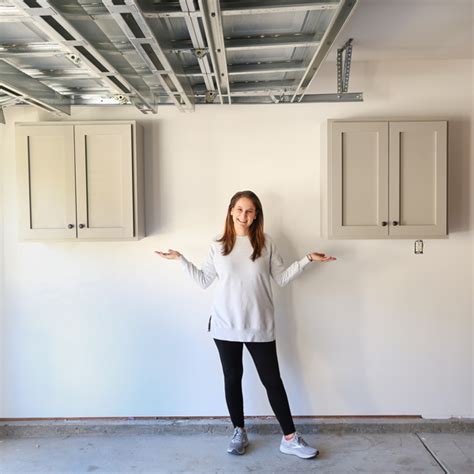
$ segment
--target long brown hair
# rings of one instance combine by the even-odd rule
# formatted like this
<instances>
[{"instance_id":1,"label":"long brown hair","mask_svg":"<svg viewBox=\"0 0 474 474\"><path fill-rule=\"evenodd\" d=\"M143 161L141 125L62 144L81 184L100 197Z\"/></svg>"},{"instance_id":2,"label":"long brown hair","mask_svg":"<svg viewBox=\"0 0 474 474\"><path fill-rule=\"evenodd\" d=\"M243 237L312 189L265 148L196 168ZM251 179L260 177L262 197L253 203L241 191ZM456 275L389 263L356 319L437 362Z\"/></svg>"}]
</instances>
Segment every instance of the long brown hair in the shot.
<instances>
[{"instance_id":1,"label":"long brown hair","mask_svg":"<svg viewBox=\"0 0 474 474\"><path fill-rule=\"evenodd\" d=\"M265 244L265 239L263 227L264 225L264 218L262 206L260 201L256 194L249 190L246 190L235 193L231 199L228 208L225 224L224 234L216 241L223 243L223 248L222 255L228 255L232 250L235 244L236 236L234 224L231 211L235 206L238 200L243 197L251 200L256 210L256 217L255 219L249 228L249 238L254 250L251 257L252 261L261 256L262 250Z\"/></svg>"}]
</instances>

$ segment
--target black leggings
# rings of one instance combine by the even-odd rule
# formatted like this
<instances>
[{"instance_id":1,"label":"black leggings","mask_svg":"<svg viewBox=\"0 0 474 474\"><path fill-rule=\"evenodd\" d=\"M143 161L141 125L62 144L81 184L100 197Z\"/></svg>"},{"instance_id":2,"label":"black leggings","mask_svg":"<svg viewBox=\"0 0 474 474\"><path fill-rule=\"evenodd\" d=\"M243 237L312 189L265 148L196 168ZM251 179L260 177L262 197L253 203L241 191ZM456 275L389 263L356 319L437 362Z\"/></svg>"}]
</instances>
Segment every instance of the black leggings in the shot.
<instances>
[{"instance_id":1,"label":"black leggings","mask_svg":"<svg viewBox=\"0 0 474 474\"><path fill-rule=\"evenodd\" d=\"M276 341L266 342L249 342L227 341L214 339L218 350L223 368L226 400L232 422L234 426L244 427L244 419L242 385L243 367L242 360L243 344L245 344L253 359L260 378L266 389L270 404L276 416L285 435L292 434L295 430L287 396L280 374L276 349Z\"/></svg>"}]
</instances>

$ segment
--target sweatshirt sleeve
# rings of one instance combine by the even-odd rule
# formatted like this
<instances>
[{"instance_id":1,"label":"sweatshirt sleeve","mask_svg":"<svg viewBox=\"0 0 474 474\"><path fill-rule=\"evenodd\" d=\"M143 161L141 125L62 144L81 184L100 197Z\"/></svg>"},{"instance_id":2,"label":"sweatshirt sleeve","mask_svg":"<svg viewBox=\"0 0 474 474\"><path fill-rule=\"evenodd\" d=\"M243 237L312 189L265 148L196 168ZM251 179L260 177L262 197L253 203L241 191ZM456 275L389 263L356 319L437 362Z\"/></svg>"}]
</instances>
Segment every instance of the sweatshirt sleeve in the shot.
<instances>
[{"instance_id":1,"label":"sweatshirt sleeve","mask_svg":"<svg viewBox=\"0 0 474 474\"><path fill-rule=\"evenodd\" d=\"M271 255L270 256L270 273L275 282L280 286L283 287L291 281L297 276L302 273L304 268L310 263L309 259L305 256L291 264L288 268L285 268L284 262L277 249L273 241L271 241L270 248Z\"/></svg>"},{"instance_id":2,"label":"sweatshirt sleeve","mask_svg":"<svg viewBox=\"0 0 474 474\"><path fill-rule=\"evenodd\" d=\"M215 268L214 261L215 248L212 244L209 249L208 254L202 265L202 269L198 269L193 263L189 261L182 255L178 259L185 270L196 283L204 289L211 285L217 275Z\"/></svg>"}]
</instances>

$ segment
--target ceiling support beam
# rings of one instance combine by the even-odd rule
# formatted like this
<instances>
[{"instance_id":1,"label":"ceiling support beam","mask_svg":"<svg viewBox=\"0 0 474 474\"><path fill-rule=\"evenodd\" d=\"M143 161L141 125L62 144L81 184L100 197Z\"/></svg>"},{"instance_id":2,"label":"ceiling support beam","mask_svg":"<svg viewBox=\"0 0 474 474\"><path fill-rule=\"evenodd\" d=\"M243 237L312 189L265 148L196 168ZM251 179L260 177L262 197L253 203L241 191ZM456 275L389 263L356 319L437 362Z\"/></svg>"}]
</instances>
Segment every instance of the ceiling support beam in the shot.
<instances>
[{"instance_id":1,"label":"ceiling support beam","mask_svg":"<svg viewBox=\"0 0 474 474\"><path fill-rule=\"evenodd\" d=\"M335 9L339 6L339 0L329 0L323 1L319 0L287 0L283 3L276 1L265 2L265 4L256 5L254 1L236 1L235 6L221 7L221 16L231 16L276 13L288 13ZM184 11L179 11L172 9L163 9L158 11L148 10L144 12L144 16L148 18L178 18L186 16ZM194 17L202 16L200 11L194 11L190 14Z\"/></svg>"},{"instance_id":2,"label":"ceiling support beam","mask_svg":"<svg viewBox=\"0 0 474 474\"><path fill-rule=\"evenodd\" d=\"M263 63L251 64L246 64L228 65L228 76L236 76L250 74L257 74L280 73L305 71L302 61L288 61L286 62ZM202 72L196 67L190 67L183 70L187 76L202 76Z\"/></svg>"},{"instance_id":3,"label":"ceiling support beam","mask_svg":"<svg viewBox=\"0 0 474 474\"><path fill-rule=\"evenodd\" d=\"M288 89L284 94L279 90L255 91L248 91L248 93L240 92L231 92L233 104L253 104L257 105L264 104L291 104L290 100L291 98L292 90ZM341 96L337 94L306 94L300 103L334 103L357 102L364 101L360 93L348 93ZM196 104L205 105L215 105L206 100L206 94L195 94L194 99ZM74 103L76 105L97 105L93 100L85 98L77 98ZM174 105L170 100L168 96L162 96L160 99L160 106L170 105ZM111 104L101 104L104 105L113 105Z\"/></svg>"},{"instance_id":4,"label":"ceiling support beam","mask_svg":"<svg viewBox=\"0 0 474 474\"><path fill-rule=\"evenodd\" d=\"M188 16L195 18L201 17L201 12L197 11L189 12L188 15L185 11L169 10L162 10L158 11L144 10L143 14L145 18L156 19L182 18Z\"/></svg>"},{"instance_id":5,"label":"ceiling support beam","mask_svg":"<svg viewBox=\"0 0 474 474\"><path fill-rule=\"evenodd\" d=\"M26 22L31 19L26 15L14 5L0 5L0 23L22 22Z\"/></svg>"},{"instance_id":6,"label":"ceiling support beam","mask_svg":"<svg viewBox=\"0 0 474 474\"><path fill-rule=\"evenodd\" d=\"M232 83L232 90L230 94L233 96L236 95L268 95L269 92L276 93L280 91L282 93L288 91L288 90L295 91L293 80L285 80L281 81L275 80L277 81L260 81L238 82ZM195 88L196 94L202 94L205 92L203 84L196 84Z\"/></svg>"},{"instance_id":7,"label":"ceiling support beam","mask_svg":"<svg viewBox=\"0 0 474 474\"><path fill-rule=\"evenodd\" d=\"M235 51L256 50L262 49L285 48L315 47L319 45L323 35L319 34L319 39L315 39L315 35L299 34L291 34L289 35L271 35L246 38L225 38L225 43L226 51L231 52ZM193 52L193 45L188 41L178 41L173 43L172 51L176 53L187 52Z\"/></svg>"},{"instance_id":8,"label":"ceiling support beam","mask_svg":"<svg viewBox=\"0 0 474 474\"><path fill-rule=\"evenodd\" d=\"M60 115L70 115L70 101L57 92L37 80L30 77L3 60L0 60L0 91L13 98L20 99L30 104Z\"/></svg>"},{"instance_id":9,"label":"ceiling support beam","mask_svg":"<svg viewBox=\"0 0 474 474\"><path fill-rule=\"evenodd\" d=\"M356 6L357 0L341 0L339 7L335 12L329 25L321 41L320 45L313 55L309 59L307 63L307 68L301 79L297 85L297 91L293 96L291 101L301 101L307 88L310 84L328 53L336 38Z\"/></svg>"},{"instance_id":10,"label":"ceiling support beam","mask_svg":"<svg viewBox=\"0 0 474 474\"><path fill-rule=\"evenodd\" d=\"M158 77L160 84L174 102L179 109L191 111L194 110L194 104L192 98L192 90L185 77L181 82L176 75L182 72L177 62L172 65L170 62L154 33L148 24L136 0L124 0L125 5L115 5L112 0L104 0L102 2L127 37L138 53L153 73Z\"/></svg>"},{"instance_id":11,"label":"ceiling support beam","mask_svg":"<svg viewBox=\"0 0 474 474\"><path fill-rule=\"evenodd\" d=\"M69 80L78 80L85 79L83 80L92 79L91 75L87 72L76 69L50 70L52 69L43 70L41 69L27 68L23 67L22 70L24 73L31 77L42 81L44 80L48 81Z\"/></svg>"},{"instance_id":12,"label":"ceiling support beam","mask_svg":"<svg viewBox=\"0 0 474 474\"><path fill-rule=\"evenodd\" d=\"M349 93L341 95L335 94L306 94L299 103L324 103L347 102L359 102L363 101L362 94L360 93ZM290 104L291 95L279 95L276 93L270 93L265 96L264 95L256 96L242 96L233 98L233 104Z\"/></svg>"},{"instance_id":13,"label":"ceiling support beam","mask_svg":"<svg viewBox=\"0 0 474 474\"><path fill-rule=\"evenodd\" d=\"M313 47L320 45L320 39L312 35L294 34L292 35L284 35L263 37L245 38L230 38L226 39L226 47L228 51L258 50L259 49L288 48Z\"/></svg>"},{"instance_id":14,"label":"ceiling support beam","mask_svg":"<svg viewBox=\"0 0 474 474\"><path fill-rule=\"evenodd\" d=\"M191 40L194 49L193 51L198 62L198 65L209 93L209 97L213 99L215 96L216 85L215 87L213 77L214 75L209 60L207 47L200 26L198 17L192 14L197 12L194 0L180 0L180 6L185 14L184 18Z\"/></svg>"},{"instance_id":15,"label":"ceiling support beam","mask_svg":"<svg viewBox=\"0 0 474 474\"><path fill-rule=\"evenodd\" d=\"M353 93L344 93L340 94L336 93L318 94L305 94L303 98L298 102L302 103L323 102L363 102L363 92L355 92Z\"/></svg>"},{"instance_id":16,"label":"ceiling support beam","mask_svg":"<svg viewBox=\"0 0 474 474\"><path fill-rule=\"evenodd\" d=\"M64 53L64 49L58 44L51 42L33 42L29 43L0 43L0 58L9 59L7 58L22 55L26 55L29 57L39 57L43 56L50 57L51 54Z\"/></svg>"},{"instance_id":17,"label":"ceiling support beam","mask_svg":"<svg viewBox=\"0 0 474 474\"><path fill-rule=\"evenodd\" d=\"M229 66L229 75L234 76L250 74L257 74L280 73L304 71L305 67L301 61L288 61L284 62L265 63L257 64L241 64L237 65Z\"/></svg>"},{"instance_id":18,"label":"ceiling support beam","mask_svg":"<svg viewBox=\"0 0 474 474\"><path fill-rule=\"evenodd\" d=\"M265 5L255 5L255 2L245 1L237 2L238 6L222 8L222 16L249 15L255 14L290 13L312 11L336 9L339 4L339 0L319 1L312 0L308 1L296 1L286 0L284 4L277 2L265 2Z\"/></svg>"},{"instance_id":19,"label":"ceiling support beam","mask_svg":"<svg viewBox=\"0 0 474 474\"><path fill-rule=\"evenodd\" d=\"M227 104L231 103L229 80L227 67L226 52L224 41L222 18L220 8L219 0L198 0L203 22L206 37L210 55L216 77L216 81L218 89L220 101L224 104L224 97L227 97Z\"/></svg>"},{"instance_id":20,"label":"ceiling support beam","mask_svg":"<svg viewBox=\"0 0 474 474\"><path fill-rule=\"evenodd\" d=\"M59 12L55 10L48 0L37 0L28 4L20 0L11 0L14 4L31 18L34 24L49 36L54 42L58 43L63 47L63 51L68 52L70 56L75 58L94 74L103 74L101 81L110 94L122 99L126 96L142 113L157 112L155 100L152 94L147 91L139 91L122 76Z\"/></svg>"}]
</instances>

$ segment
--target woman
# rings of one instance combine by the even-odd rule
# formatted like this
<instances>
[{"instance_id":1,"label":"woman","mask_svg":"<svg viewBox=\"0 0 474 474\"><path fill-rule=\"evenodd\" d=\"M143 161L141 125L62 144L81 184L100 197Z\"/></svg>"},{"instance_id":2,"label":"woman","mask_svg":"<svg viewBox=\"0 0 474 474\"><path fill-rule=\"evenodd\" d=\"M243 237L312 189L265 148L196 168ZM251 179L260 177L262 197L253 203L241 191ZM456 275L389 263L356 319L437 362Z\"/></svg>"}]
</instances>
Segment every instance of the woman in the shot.
<instances>
[{"instance_id":1,"label":"woman","mask_svg":"<svg viewBox=\"0 0 474 474\"><path fill-rule=\"evenodd\" d=\"M201 287L206 288L218 277L218 283L208 327L217 347L223 369L226 401L234 428L234 432L227 451L232 454L244 454L249 443L244 424L243 399L241 382L243 373L242 356L244 343L252 356L260 378L266 389L270 403L284 434L280 444L280 451L286 454L293 454L302 458L311 458L320 454L318 450L309 446L295 429L285 389L280 374L276 349L273 302L270 275L279 286L284 286L302 272L306 265L315 261L325 262L337 259L315 252L311 252L285 269L284 264L271 238L263 231L264 219L261 201L252 191L240 191L233 196L228 207L224 233L221 237L212 241L207 257L200 270L176 250L169 249L168 252L156 251L163 258L179 260L186 271Z\"/></svg>"}]
</instances>

